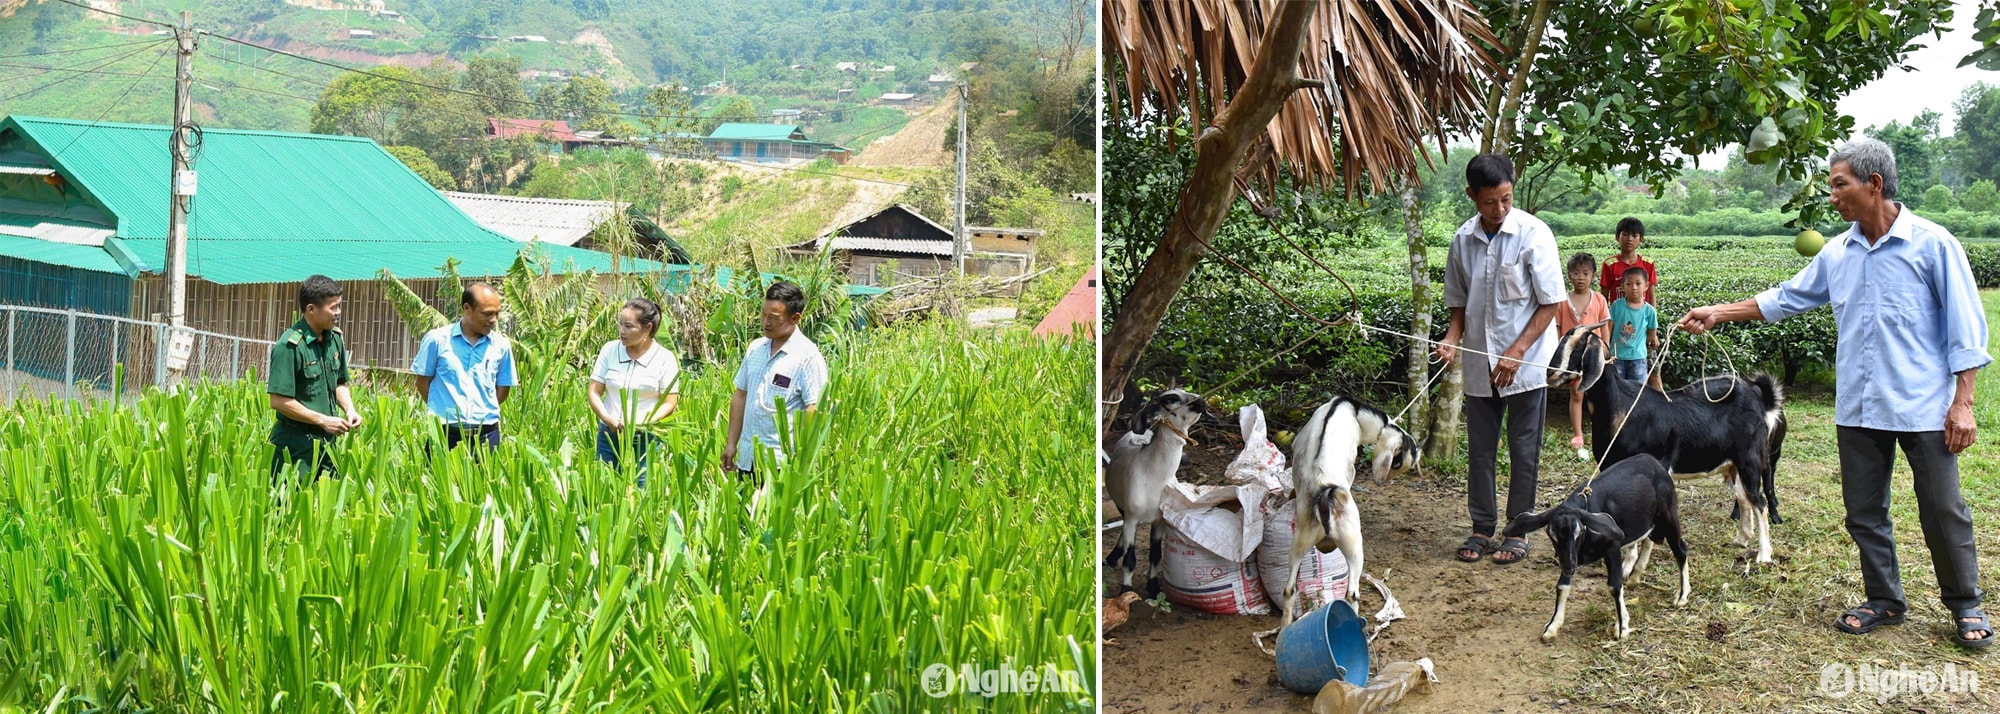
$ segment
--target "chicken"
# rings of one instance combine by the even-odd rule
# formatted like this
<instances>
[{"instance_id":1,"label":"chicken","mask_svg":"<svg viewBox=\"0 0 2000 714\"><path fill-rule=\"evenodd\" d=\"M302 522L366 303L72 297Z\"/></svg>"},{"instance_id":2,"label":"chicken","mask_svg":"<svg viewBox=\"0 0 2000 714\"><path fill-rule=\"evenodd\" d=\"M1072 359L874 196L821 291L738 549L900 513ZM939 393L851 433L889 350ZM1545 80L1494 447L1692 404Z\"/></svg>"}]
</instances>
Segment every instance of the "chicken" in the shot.
<instances>
[{"instance_id":1,"label":"chicken","mask_svg":"<svg viewBox=\"0 0 2000 714\"><path fill-rule=\"evenodd\" d=\"M1115 598L1108 598L1104 600L1102 612L1102 631L1106 633L1125 623L1129 617L1131 603L1143 600L1142 596L1136 592L1128 591ZM1102 643L1106 646L1118 646L1116 639L1104 638Z\"/></svg>"}]
</instances>

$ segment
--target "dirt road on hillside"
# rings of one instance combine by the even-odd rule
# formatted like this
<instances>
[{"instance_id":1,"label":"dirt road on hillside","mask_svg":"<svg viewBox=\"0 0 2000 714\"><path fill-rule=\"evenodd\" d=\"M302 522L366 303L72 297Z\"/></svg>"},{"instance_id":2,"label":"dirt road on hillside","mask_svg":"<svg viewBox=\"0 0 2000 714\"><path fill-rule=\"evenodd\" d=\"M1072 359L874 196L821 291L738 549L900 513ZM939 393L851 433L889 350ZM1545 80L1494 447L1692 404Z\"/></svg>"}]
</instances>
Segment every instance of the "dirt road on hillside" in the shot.
<instances>
[{"instance_id":1,"label":"dirt road on hillside","mask_svg":"<svg viewBox=\"0 0 2000 714\"><path fill-rule=\"evenodd\" d=\"M945 167L954 165L954 153L943 145L947 131L955 119L955 108L950 100L938 102L896 133L869 143L866 147L857 147L862 151L852 162L855 166L872 167Z\"/></svg>"}]
</instances>

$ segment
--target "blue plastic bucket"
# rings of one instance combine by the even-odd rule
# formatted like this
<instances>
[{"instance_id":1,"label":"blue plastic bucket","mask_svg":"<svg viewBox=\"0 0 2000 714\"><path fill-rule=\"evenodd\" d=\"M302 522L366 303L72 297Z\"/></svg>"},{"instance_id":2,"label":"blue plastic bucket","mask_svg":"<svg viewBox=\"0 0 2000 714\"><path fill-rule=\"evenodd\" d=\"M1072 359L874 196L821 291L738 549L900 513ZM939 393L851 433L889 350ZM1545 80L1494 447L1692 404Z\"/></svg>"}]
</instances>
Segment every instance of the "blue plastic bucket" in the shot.
<instances>
[{"instance_id":1,"label":"blue plastic bucket","mask_svg":"<svg viewBox=\"0 0 2000 714\"><path fill-rule=\"evenodd\" d=\"M1368 643L1362 627L1363 621L1345 600L1336 600L1295 621L1279 633L1276 648L1277 672L1282 683L1290 690L1303 694L1317 694L1327 683L1340 678L1358 686L1366 686L1370 671Z\"/></svg>"}]
</instances>

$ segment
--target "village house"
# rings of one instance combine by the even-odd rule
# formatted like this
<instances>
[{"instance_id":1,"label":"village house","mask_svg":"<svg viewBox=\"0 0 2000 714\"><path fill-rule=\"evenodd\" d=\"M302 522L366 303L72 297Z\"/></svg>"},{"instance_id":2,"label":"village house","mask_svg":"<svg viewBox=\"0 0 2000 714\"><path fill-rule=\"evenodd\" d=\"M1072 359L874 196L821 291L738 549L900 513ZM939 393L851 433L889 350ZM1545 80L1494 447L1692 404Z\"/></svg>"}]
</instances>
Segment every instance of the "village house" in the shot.
<instances>
[{"instance_id":1,"label":"village house","mask_svg":"<svg viewBox=\"0 0 2000 714\"><path fill-rule=\"evenodd\" d=\"M529 246L480 225L378 145L366 138L211 128L205 131L194 208L188 223L186 321L190 328L234 336L271 340L295 320L297 284L311 274L329 275L346 289L342 327L356 365L406 367L417 346L376 276L387 269L425 298L436 295L447 259L466 277L502 276L524 251L547 257L554 272L612 268L611 255L547 242ZM167 313L165 266L169 197L168 126L10 116L0 120L0 303L71 310L159 323ZM127 364L127 381L151 381L159 352L154 331L136 328L79 336L77 378L102 378L114 364ZM61 328L55 324L20 325L15 338L31 344L64 337L29 333ZM658 270L656 261L626 258L625 270ZM22 364L17 368L65 375L65 365ZM253 365L265 355L235 355Z\"/></svg>"},{"instance_id":2,"label":"village house","mask_svg":"<svg viewBox=\"0 0 2000 714\"><path fill-rule=\"evenodd\" d=\"M952 229L934 222L906 204L896 204L808 241L787 247L787 251L796 255L830 251L855 285L889 286L914 278L927 277L955 270ZM1004 277L1021 275L1033 270L1035 243L1043 231L1028 229L967 226L966 273L973 275Z\"/></svg>"}]
</instances>

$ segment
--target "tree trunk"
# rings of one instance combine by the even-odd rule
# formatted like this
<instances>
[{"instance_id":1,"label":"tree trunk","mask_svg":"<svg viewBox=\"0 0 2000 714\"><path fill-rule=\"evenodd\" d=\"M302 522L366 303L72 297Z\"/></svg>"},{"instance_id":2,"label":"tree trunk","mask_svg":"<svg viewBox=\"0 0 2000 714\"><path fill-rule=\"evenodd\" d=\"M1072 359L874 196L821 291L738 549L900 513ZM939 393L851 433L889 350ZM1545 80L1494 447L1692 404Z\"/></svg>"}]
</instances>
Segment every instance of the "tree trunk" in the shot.
<instances>
[{"instance_id":1,"label":"tree trunk","mask_svg":"<svg viewBox=\"0 0 2000 714\"><path fill-rule=\"evenodd\" d=\"M1481 128L1481 140L1479 151L1484 154L1493 151L1492 140L1496 133L1494 127L1499 120L1502 95L1502 85L1497 82L1489 86L1484 106L1483 122ZM1509 24L1513 29L1503 41L1505 49L1512 49L1520 33L1521 6L1519 0L1514 0L1510 7Z\"/></svg>"},{"instance_id":2,"label":"tree trunk","mask_svg":"<svg viewBox=\"0 0 2000 714\"><path fill-rule=\"evenodd\" d=\"M1431 333L1430 285L1427 267L1427 251L1424 240L1422 220L1423 214L1414 181L1405 180L1400 188L1408 254L1410 263L1412 320L1410 334L1428 337ZM1429 413L1428 403L1430 395L1422 393L1429 382L1429 343L1411 339L1408 347L1406 379L1413 406L1402 422L1408 432L1422 434Z\"/></svg>"},{"instance_id":3,"label":"tree trunk","mask_svg":"<svg viewBox=\"0 0 2000 714\"><path fill-rule=\"evenodd\" d=\"M1173 298L1205 253L1235 197L1234 176L1257 137L1266 131L1288 96L1301 86L1296 72L1309 21L1318 6L1315 0L1283 3L1262 37L1256 57L1243 84L1211 127L1201 128L1196 143L1197 163L1181 195L1173 221L1133 282L1102 345L1100 396L1108 405L1116 398L1146 349ZM1104 409L1100 417L1100 429L1108 436L1114 409ZM1224 81L1219 76L1206 81Z\"/></svg>"},{"instance_id":4,"label":"tree trunk","mask_svg":"<svg viewBox=\"0 0 2000 714\"><path fill-rule=\"evenodd\" d=\"M1496 93L1489 93L1487 106L1492 122L1481 142L1481 152L1509 153L1521 102L1533 62L1537 53L1554 4L1552 0L1535 0L1525 24L1509 35L1521 38L1517 61L1503 98L1496 103ZM1454 457L1463 426L1463 373L1461 356L1449 366L1450 373L1442 378L1437 395L1437 404L1427 431L1426 458L1446 459ZM1413 296L1417 283L1413 275Z\"/></svg>"},{"instance_id":5,"label":"tree trunk","mask_svg":"<svg viewBox=\"0 0 2000 714\"><path fill-rule=\"evenodd\" d=\"M1463 425L1463 360L1466 356L1461 354L1459 359L1452 362L1448 368L1450 372L1441 379L1438 389L1438 405L1432 416L1425 447L1425 457L1437 460L1448 460L1456 457L1458 443Z\"/></svg>"},{"instance_id":6,"label":"tree trunk","mask_svg":"<svg viewBox=\"0 0 2000 714\"><path fill-rule=\"evenodd\" d=\"M1505 153L1509 151L1519 111L1521 99L1553 5L1553 0L1536 0L1526 28L1518 62L1503 102L1500 115L1496 120L1493 134L1487 143L1490 151Z\"/></svg>"}]
</instances>

